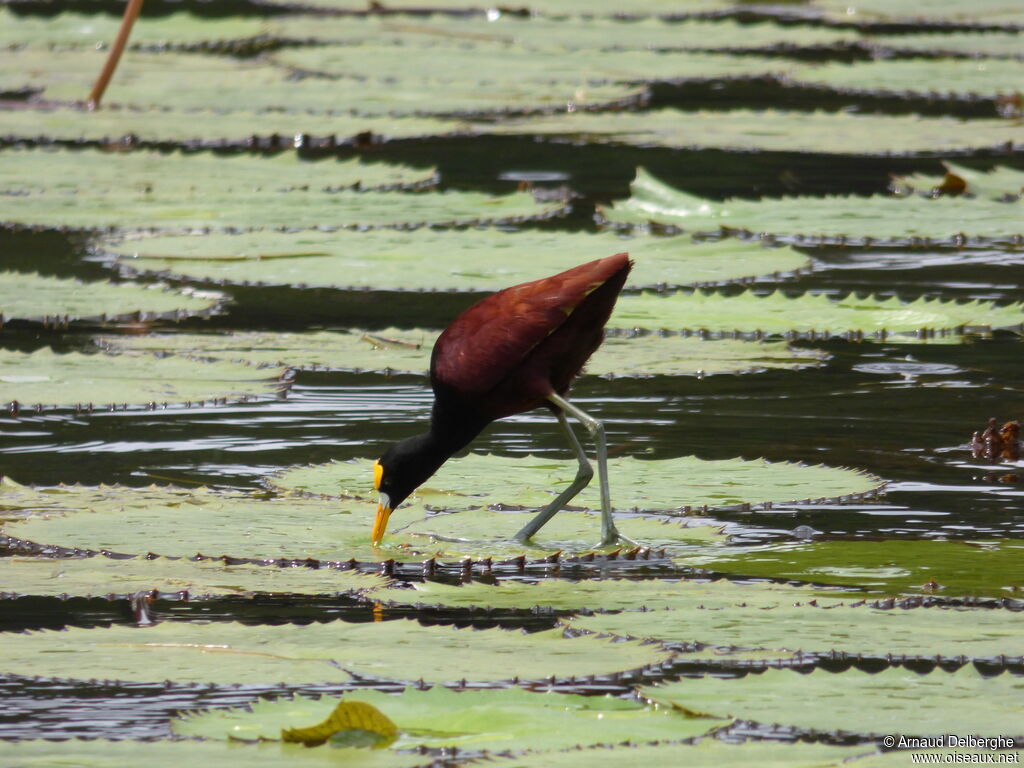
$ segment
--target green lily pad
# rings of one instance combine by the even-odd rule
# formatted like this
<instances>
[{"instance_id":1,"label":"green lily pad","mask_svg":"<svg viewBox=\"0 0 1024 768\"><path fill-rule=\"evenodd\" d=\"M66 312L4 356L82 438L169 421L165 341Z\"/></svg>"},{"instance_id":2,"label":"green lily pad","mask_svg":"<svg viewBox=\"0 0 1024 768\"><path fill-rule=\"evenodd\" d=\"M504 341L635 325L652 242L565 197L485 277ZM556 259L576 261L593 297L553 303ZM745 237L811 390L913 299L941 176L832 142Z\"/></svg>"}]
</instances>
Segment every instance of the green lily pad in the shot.
<instances>
[{"instance_id":1,"label":"green lily pad","mask_svg":"<svg viewBox=\"0 0 1024 768\"><path fill-rule=\"evenodd\" d=\"M0 167L0 190L8 194L27 196L100 196L115 195L128 187L143 201L159 204L162 199L193 198L200 194L215 195L265 193L284 200L293 195L303 197L303 193L332 193L346 190L419 187L436 180L436 168L420 169L382 163L366 163L359 159L305 160L292 151L272 156L246 154L222 155L144 150L127 153L113 153L94 150L13 149L4 150Z\"/></svg>"},{"instance_id":2,"label":"green lily pad","mask_svg":"<svg viewBox=\"0 0 1024 768\"><path fill-rule=\"evenodd\" d=\"M123 318L133 315L144 317L197 314L211 311L224 299L222 294L210 292L168 290L164 285L145 286L134 283L115 284L107 282L89 282L15 272L0 272L0 321L25 320L48 323L54 323L78 320L103 320Z\"/></svg>"},{"instance_id":3,"label":"green lily pad","mask_svg":"<svg viewBox=\"0 0 1024 768\"><path fill-rule=\"evenodd\" d=\"M629 637L653 638L670 643L699 643L725 650L719 658L744 659L746 649L769 651L776 659L797 652L811 653L888 654L933 658L937 656L979 658L999 656L1024 657L1024 615L1019 611L982 608L966 609L930 607L878 609L860 605L836 605L833 599L827 607L810 604L764 608L755 601L738 607L738 596L729 600L709 596L698 605L695 599L681 599L677 610L649 612L626 611L616 614L600 614L575 618L572 627Z\"/></svg>"},{"instance_id":4,"label":"green lily pad","mask_svg":"<svg viewBox=\"0 0 1024 768\"><path fill-rule=\"evenodd\" d=\"M412 589L382 589L374 593L375 600L404 604L499 609L519 609L542 608L561 610L585 609L602 611L632 609L652 611L668 608L680 611L701 608L728 608L740 605L754 609L784 607L814 599L824 604L837 602L843 596L812 588L765 582L743 584L722 579L714 582L681 580L669 581L657 580L607 579L580 581L545 580L532 584L504 580L495 585L473 582L456 586L432 581L412 584ZM646 631L641 621L630 634ZM637 618L631 613L620 616Z\"/></svg>"},{"instance_id":5,"label":"green lily pad","mask_svg":"<svg viewBox=\"0 0 1024 768\"><path fill-rule=\"evenodd\" d=\"M279 768L283 765L301 765L313 768L325 768L343 765L349 768L413 768L430 765L432 759L429 755L398 753L391 750L372 750L353 748L337 748L311 749L299 744L286 744L275 742L256 744L184 740L180 741L119 741L71 739L60 741L41 740L7 742L4 756L6 768L54 768L58 766L77 766L81 768L138 768L141 762L149 768L179 768L183 765L222 765L243 764L249 768Z\"/></svg>"},{"instance_id":6,"label":"green lily pad","mask_svg":"<svg viewBox=\"0 0 1024 768\"><path fill-rule=\"evenodd\" d=\"M676 744L666 743L655 745L622 744L613 749L570 750L557 752L537 752L509 758L492 758L493 768L579 768L584 765L590 768L620 768L624 765L661 765L684 766L688 768L748 768L755 765L764 768L847 768L861 763L853 761L865 754L871 754L871 747L866 745L843 747L817 743L775 743L767 741L749 741L739 744L713 739L703 739L694 744Z\"/></svg>"},{"instance_id":7,"label":"green lily pad","mask_svg":"<svg viewBox=\"0 0 1024 768\"><path fill-rule=\"evenodd\" d=\"M687 237L621 237L611 232L579 233L472 229L464 231L436 231L423 229L415 232L380 230L368 232L310 232L226 234L129 239L104 246L121 259L119 263L136 272L161 273L197 280L340 288L363 288L397 290L492 291L562 271L601 256L627 251L636 261L629 286L694 285L729 282L779 272L795 271L809 266L809 258L791 249L765 249L759 243L733 239L698 243Z\"/></svg>"},{"instance_id":8,"label":"green lily pad","mask_svg":"<svg viewBox=\"0 0 1024 768\"><path fill-rule=\"evenodd\" d=\"M479 77L465 76L457 82L425 77L406 77L390 81L373 72L367 79L347 79L344 84L326 83L320 78L291 79L288 69L259 60L195 54L125 52L123 56L114 81L105 97L104 108L121 105L176 110L298 110L332 114L385 115L452 115L563 110L571 103L575 108L592 109L640 102L647 96L647 87L625 83L531 82L517 76L481 86ZM43 100L78 103L85 99L106 56L106 51L70 51L24 50L0 59L0 90L41 89ZM408 60L408 51L391 49L392 58ZM406 76L418 66L409 61Z\"/></svg>"},{"instance_id":9,"label":"green lily pad","mask_svg":"<svg viewBox=\"0 0 1024 768\"><path fill-rule=\"evenodd\" d=\"M303 134L321 137L334 136L339 144L361 135L370 135L377 141L451 135L464 127L456 121L427 117L406 117L311 114L301 111L218 110L214 108L142 111L105 105L100 111L88 112L76 107L19 105L0 109L0 136L39 137L62 141L117 141L127 136L146 141L187 143L225 139L245 143L255 132L261 137L278 136L282 147L292 146L295 136Z\"/></svg>"},{"instance_id":10,"label":"green lily pad","mask_svg":"<svg viewBox=\"0 0 1024 768\"><path fill-rule=\"evenodd\" d=\"M1006 673L988 679L969 666L954 673L936 672L922 676L901 668L891 668L875 674L852 673L837 675L820 670L809 674L771 669L739 679L707 677L643 689L641 693L658 702L684 707L688 711L755 720L764 723L779 723L817 731L841 730L863 734L901 734L907 736L928 736L944 734L987 736L1018 736L1024 728L1020 718L1024 679Z\"/></svg>"},{"instance_id":11,"label":"green lily pad","mask_svg":"<svg viewBox=\"0 0 1024 768\"><path fill-rule=\"evenodd\" d=\"M474 510L417 522L419 515L404 511L402 523L395 518L384 546L372 547L370 541L376 502L301 498L257 499L245 494L174 488L68 487L41 489L0 487L0 519L7 520L2 533L35 544L140 555L157 549L159 554L177 557L199 554L273 561L279 558L320 561L376 561L388 558L407 561L434 558L540 556L553 550L594 551L599 527L598 517L580 512L562 512L528 545L509 540L529 515ZM649 546L670 547L677 555L694 546L721 543L725 535L708 521L691 525L649 518L630 518L620 521L623 532ZM436 541L438 535L468 537L468 541ZM153 539L153 530L161 530L158 542Z\"/></svg>"},{"instance_id":12,"label":"green lily pad","mask_svg":"<svg viewBox=\"0 0 1024 768\"><path fill-rule=\"evenodd\" d=\"M1002 119L962 120L950 117L923 117L915 115L861 115L844 112L808 112L768 110L692 111L665 108L646 111L585 112L518 118L488 125L476 124L474 129L485 133L542 136L639 147L700 148L867 155L951 151L1000 145L1016 141L1018 132L1013 122Z\"/></svg>"},{"instance_id":13,"label":"green lily pad","mask_svg":"<svg viewBox=\"0 0 1024 768\"><path fill-rule=\"evenodd\" d=\"M73 629L0 635L0 673L62 678L226 684L302 684L349 681L351 673L396 679L433 681L537 679L553 676L566 678L626 671L665 661L670 654L656 645L604 640L589 636L567 639L559 629L528 634L518 631L460 629L423 625L412 619L359 624L338 621L306 625L250 626L237 623L198 623L166 622L147 627L114 626L102 629Z\"/></svg>"},{"instance_id":14,"label":"green lily pad","mask_svg":"<svg viewBox=\"0 0 1024 768\"><path fill-rule=\"evenodd\" d=\"M1021 38L1019 33L1007 32L950 32L946 31L923 34L891 35L872 35L869 39L872 44L903 54L935 53L982 57L1000 57L1021 58Z\"/></svg>"},{"instance_id":15,"label":"green lily pad","mask_svg":"<svg viewBox=\"0 0 1024 768\"><path fill-rule=\"evenodd\" d=\"M1012 94L1019 91L1024 75L1024 61L1005 59L885 59L851 64L829 63L796 65L790 73L793 80L804 85L824 86L843 91L907 94L932 97L936 95L961 97L978 96L993 98L1000 94Z\"/></svg>"},{"instance_id":16,"label":"green lily pad","mask_svg":"<svg viewBox=\"0 0 1024 768\"><path fill-rule=\"evenodd\" d=\"M974 195L995 198L1006 196L1020 195L1024 187L1024 172L1011 168L999 166L985 172L945 162L946 172L960 178L967 185L962 194ZM905 194L916 192L927 194L943 184L945 177L920 174L894 177L892 186L899 192Z\"/></svg>"},{"instance_id":17,"label":"green lily pad","mask_svg":"<svg viewBox=\"0 0 1024 768\"><path fill-rule=\"evenodd\" d=\"M868 198L848 196L765 198L757 201L733 199L720 202L679 191L659 181L642 168L631 186L632 196L602 211L613 222L644 224L652 221L680 227L692 232L707 233L723 230L746 230L801 239L837 240L842 239L881 239L902 242L919 239L935 242L967 237L1014 238L1024 231L1021 213L1024 204L1003 202L986 199L896 197L877 195Z\"/></svg>"},{"instance_id":18,"label":"green lily pad","mask_svg":"<svg viewBox=\"0 0 1024 768\"><path fill-rule=\"evenodd\" d=\"M937 594L949 596L1018 597L1024 595L1024 575L1020 566L1024 555L1024 544L1012 540L975 542L923 540L857 541L790 542L752 548L740 547L706 557L698 556L684 560L683 564L739 575L789 579L860 587L876 594Z\"/></svg>"},{"instance_id":19,"label":"green lily pad","mask_svg":"<svg viewBox=\"0 0 1024 768\"><path fill-rule=\"evenodd\" d=\"M885 299L852 295L836 300L823 294L806 294L793 299L780 292L761 295L749 292L733 296L700 293L645 294L620 297L609 323L610 327L625 328L702 330L710 333L759 332L769 335L812 333L824 337L849 335L880 336L895 341L926 340L936 331L953 334L997 328L1019 329L1024 321L1024 304L1001 306L982 301L960 302L923 297L906 303L895 296Z\"/></svg>"},{"instance_id":20,"label":"green lily pad","mask_svg":"<svg viewBox=\"0 0 1024 768\"><path fill-rule=\"evenodd\" d=\"M30 353L0 350L0 403L18 402L28 405L76 406L88 403L99 406L128 404L140 405L275 397L281 388L285 368L261 369L229 361L206 362L180 357L68 353L59 355L47 347Z\"/></svg>"},{"instance_id":21,"label":"green lily pad","mask_svg":"<svg viewBox=\"0 0 1024 768\"><path fill-rule=\"evenodd\" d=\"M531 692L522 689L455 691L437 686L429 690L404 689L398 696L370 690L348 693L341 700L370 703L394 721L401 734L394 748L423 747L497 751L531 749L554 749L595 744L617 744L624 741L647 742L696 736L723 724L719 719L690 718L669 709L655 709L636 702L614 698ZM248 708L211 710L191 713L172 721L172 731L181 736L207 739L276 740L282 728L293 727L325 718L340 700L334 697L312 698L296 697L260 701Z\"/></svg>"},{"instance_id":22,"label":"green lily pad","mask_svg":"<svg viewBox=\"0 0 1024 768\"><path fill-rule=\"evenodd\" d=\"M545 48L532 49L516 44L480 42L470 45L403 46L399 57L394 46L376 44L323 46L283 49L272 54L273 61L297 70L353 79L372 77L415 82L409 73L430 73L422 78L425 82L530 83L570 83L581 86L591 83L724 78L758 75L789 70L791 66L778 59L710 53L665 53L647 50L552 50Z\"/></svg>"},{"instance_id":23,"label":"green lily pad","mask_svg":"<svg viewBox=\"0 0 1024 768\"><path fill-rule=\"evenodd\" d=\"M0 558L3 594L10 595L95 597L129 596L140 591L158 591L162 593L188 592L190 598L262 594L295 594L314 595L361 594L386 586L389 582L380 576L352 571L327 568L282 568L272 565L229 565L219 561L159 558L112 559L101 555L87 558L32 558L15 556Z\"/></svg>"},{"instance_id":24,"label":"green lily pad","mask_svg":"<svg viewBox=\"0 0 1024 768\"><path fill-rule=\"evenodd\" d=\"M179 355L243 361L252 364L282 364L294 368L362 371L366 370L426 375L437 330L407 330L390 328L378 331L351 329L345 332L324 331L299 333L241 332L230 334L150 334L143 336L103 336L96 340L103 348L119 352L172 352ZM699 375L758 372L771 369L793 370L821 365L829 356L820 350L792 348L783 342L753 342L731 339L704 340L694 337L655 335L628 337L610 336L592 358L584 374L610 376Z\"/></svg>"},{"instance_id":25,"label":"green lily pad","mask_svg":"<svg viewBox=\"0 0 1024 768\"><path fill-rule=\"evenodd\" d=\"M648 510L677 510L695 507L722 508L791 501L799 499L840 498L876 492L884 483L879 478L855 470L741 459L705 461L692 456L661 460L648 460L625 457L610 458L608 464L613 503L620 509ZM498 505L542 506L570 484L577 472L577 462L537 457L504 457L493 455L473 454L450 460L409 498L409 508L455 510ZM372 460L364 459L291 468L268 479L274 489L348 498L376 500L376 492L372 490ZM576 497L572 504L589 509L600 509L599 491L593 483Z\"/></svg>"},{"instance_id":26,"label":"green lily pad","mask_svg":"<svg viewBox=\"0 0 1024 768\"><path fill-rule=\"evenodd\" d=\"M332 174L333 165L309 165L290 153L273 158L244 156L228 158L191 153L107 153L95 150L59 151L9 149L4 152L4 168L11 167L0 183L11 194L4 207L4 222L83 228L112 227L177 229L199 227L317 227L392 226L430 223L444 225L513 221L550 216L564 208L562 203L539 205L528 191L498 197L474 192L413 193L382 191L333 190L332 183L355 178ZM323 186L303 186L289 183L304 177L321 170ZM217 179L209 184L196 185L197 177Z\"/></svg>"},{"instance_id":27,"label":"green lily pad","mask_svg":"<svg viewBox=\"0 0 1024 768\"><path fill-rule=\"evenodd\" d=\"M968 3L957 0L939 0L925 4L910 0L863 0L852 6L842 0L814 0L813 7L822 12L827 19L864 24L883 23L905 23L921 25L938 25L955 24L1007 24L1017 28L1020 24L1020 7L1012 0L978 0Z\"/></svg>"}]
</instances>

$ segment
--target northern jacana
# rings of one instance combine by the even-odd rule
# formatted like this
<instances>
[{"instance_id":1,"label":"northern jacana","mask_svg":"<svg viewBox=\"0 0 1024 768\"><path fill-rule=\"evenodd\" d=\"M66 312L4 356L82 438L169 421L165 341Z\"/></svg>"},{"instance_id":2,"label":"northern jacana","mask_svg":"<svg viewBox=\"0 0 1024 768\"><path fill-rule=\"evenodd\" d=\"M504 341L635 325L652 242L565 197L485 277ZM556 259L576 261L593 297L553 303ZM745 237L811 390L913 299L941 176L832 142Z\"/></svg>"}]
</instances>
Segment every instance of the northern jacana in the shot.
<instances>
[{"instance_id":1,"label":"northern jacana","mask_svg":"<svg viewBox=\"0 0 1024 768\"><path fill-rule=\"evenodd\" d=\"M566 416L572 415L588 430L595 442L601 494L601 543L605 545L624 539L613 523L607 472L607 451L603 424L565 399L571 383L603 340L604 328L631 268L628 254L622 253L575 267L556 275L507 288L485 298L459 314L437 340L432 351L430 377L435 398L429 431L391 446L374 465L374 486L381 494L372 533L374 545L382 540L391 512L459 450L466 446L492 421L544 406L554 412L580 464L574 481L516 534L515 539L526 542L591 481L594 471Z\"/></svg>"}]
</instances>

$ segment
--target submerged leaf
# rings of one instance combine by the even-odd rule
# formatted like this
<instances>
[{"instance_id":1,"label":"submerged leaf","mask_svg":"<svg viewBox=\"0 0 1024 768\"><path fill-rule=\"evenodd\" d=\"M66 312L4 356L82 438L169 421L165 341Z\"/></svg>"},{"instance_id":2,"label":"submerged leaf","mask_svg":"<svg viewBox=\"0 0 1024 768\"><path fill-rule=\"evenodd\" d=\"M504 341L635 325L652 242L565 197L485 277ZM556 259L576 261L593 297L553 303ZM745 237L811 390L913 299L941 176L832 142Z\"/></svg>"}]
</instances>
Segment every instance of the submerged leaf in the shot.
<instances>
[{"instance_id":1,"label":"submerged leaf","mask_svg":"<svg viewBox=\"0 0 1024 768\"><path fill-rule=\"evenodd\" d=\"M819 670L809 674L773 669L738 679L723 679L709 676L642 689L642 694L656 701L697 711L819 731L841 730L861 734L901 734L905 736L932 736L945 734L1018 736L1021 732L1020 704L1024 689L1024 679L1006 673L988 679L970 666L953 673L938 671L923 676L902 668L890 668L874 674L855 672L838 675Z\"/></svg>"},{"instance_id":2,"label":"submerged leaf","mask_svg":"<svg viewBox=\"0 0 1024 768\"><path fill-rule=\"evenodd\" d=\"M426 375L433 345L438 334L436 330L408 330L389 328L375 331L350 329L346 332L238 332L227 335L203 334L150 334L143 336L108 336L97 339L104 348L120 352L168 352L188 356L242 361L251 364L282 364L295 368L361 371L365 370ZM694 375L757 372L772 369L799 369L821 365L829 356L820 350L794 348L782 342L753 342L731 339L706 340L692 337L656 335L607 338L589 362L584 374L611 376Z\"/></svg>"},{"instance_id":3,"label":"submerged leaf","mask_svg":"<svg viewBox=\"0 0 1024 768\"><path fill-rule=\"evenodd\" d=\"M335 708L323 722L307 727L281 728L280 737L283 742L301 743L307 746L318 746L330 741L333 746L369 746L375 749L385 748L393 743L398 736L398 730L394 723L376 707L363 701L346 701L338 701Z\"/></svg>"},{"instance_id":4,"label":"submerged leaf","mask_svg":"<svg viewBox=\"0 0 1024 768\"><path fill-rule=\"evenodd\" d=\"M432 290L493 291L575 267L580 263L627 250L636 263L629 279L632 287L663 285L673 286L724 283L779 272L799 270L810 265L807 257L788 248L766 248L756 242L727 239L716 242L696 242L688 237L620 236L611 232L504 231L492 229L441 231L422 229L414 232L382 230L367 232L299 232L150 237L108 243L105 248L120 257L119 264L134 272L158 273L208 281L341 288L368 288L380 290ZM421 268L429 260L432 269Z\"/></svg>"},{"instance_id":5,"label":"submerged leaf","mask_svg":"<svg viewBox=\"0 0 1024 768\"><path fill-rule=\"evenodd\" d=\"M441 681L534 679L605 674L630 670L665 661L671 654L654 645L635 642L615 642L590 636L567 639L559 629L526 634L518 631L461 629L422 625L412 619L358 624L336 621L306 625L254 626L221 622L207 623L166 622L147 627L70 628L66 630L0 634L0 674L38 675L47 677L150 682L164 680L186 683L245 684L299 684L343 682L356 675L405 680Z\"/></svg>"},{"instance_id":6,"label":"submerged leaf","mask_svg":"<svg viewBox=\"0 0 1024 768\"><path fill-rule=\"evenodd\" d=\"M711 233L723 230L746 230L796 238L836 241L878 239L902 243L915 239L952 242L966 237L1008 239L1022 235L1022 202L1002 202L984 198L968 200L950 198L926 199L916 196L900 198L880 194L865 198L852 196L763 198L755 201L735 199L717 201L680 191L663 183L641 168L631 186L632 196L602 211L610 221L637 224L656 223L678 226L690 232Z\"/></svg>"},{"instance_id":7,"label":"submerged leaf","mask_svg":"<svg viewBox=\"0 0 1024 768\"><path fill-rule=\"evenodd\" d=\"M101 320L123 318L137 314L145 316L195 314L211 311L222 301L223 296L217 293L188 291L182 292L169 290L163 285L145 286L133 283L83 282L76 280L13 272L0 272L0 319L60 322L79 320Z\"/></svg>"},{"instance_id":8,"label":"submerged leaf","mask_svg":"<svg viewBox=\"0 0 1024 768\"><path fill-rule=\"evenodd\" d=\"M585 744L654 741L699 735L724 724L721 720L689 718L669 708L655 709L634 701L615 698L533 692L519 689L455 691L437 686L427 690L407 688L396 695L367 690L346 694L342 702L351 697L386 711L402 734L396 748L440 748L499 751L529 749L556 749ZM172 721L172 728L177 735L196 738L260 740L275 738L282 723L292 723L324 717L339 700L332 697L317 699L297 697L258 701L249 709L220 709L193 713Z\"/></svg>"},{"instance_id":9,"label":"submerged leaf","mask_svg":"<svg viewBox=\"0 0 1024 768\"><path fill-rule=\"evenodd\" d=\"M282 386L281 379L285 371L282 367L258 369L230 361L205 362L181 357L68 353L59 355L47 347L30 353L0 350L0 403L18 402L26 405L91 406L166 404L180 404L231 399L238 400L276 395Z\"/></svg>"},{"instance_id":10,"label":"submerged leaf","mask_svg":"<svg viewBox=\"0 0 1024 768\"><path fill-rule=\"evenodd\" d=\"M712 333L728 333L738 330L748 333L759 331L769 335L779 335L791 332L820 334L825 337L849 335L879 336L894 341L927 340L935 332L961 334L966 330L987 330L997 328L1020 329L1024 320L1024 303L1003 306L981 301L960 302L930 298L905 302L894 296L884 299L871 297L863 298L851 294L837 300L823 294L806 294L793 299L779 291L762 296L749 291L735 296L697 292L666 294L647 293L620 297L609 323L611 327L627 328L700 330Z\"/></svg>"}]
</instances>

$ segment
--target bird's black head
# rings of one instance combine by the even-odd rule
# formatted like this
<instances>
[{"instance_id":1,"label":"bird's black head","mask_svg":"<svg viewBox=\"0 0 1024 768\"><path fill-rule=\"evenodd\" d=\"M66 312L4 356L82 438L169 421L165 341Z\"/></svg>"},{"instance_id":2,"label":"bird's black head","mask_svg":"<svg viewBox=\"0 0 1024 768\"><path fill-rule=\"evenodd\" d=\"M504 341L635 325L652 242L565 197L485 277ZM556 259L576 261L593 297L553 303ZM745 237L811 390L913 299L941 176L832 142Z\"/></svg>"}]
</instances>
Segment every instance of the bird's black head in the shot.
<instances>
[{"instance_id":1,"label":"bird's black head","mask_svg":"<svg viewBox=\"0 0 1024 768\"><path fill-rule=\"evenodd\" d=\"M412 492L432 475L450 455L440 448L429 434L407 439L388 448L374 466L374 488L380 492L380 497L372 537L375 544L380 542L384 534L391 512L403 502Z\"/></svg>"}]
</instances>

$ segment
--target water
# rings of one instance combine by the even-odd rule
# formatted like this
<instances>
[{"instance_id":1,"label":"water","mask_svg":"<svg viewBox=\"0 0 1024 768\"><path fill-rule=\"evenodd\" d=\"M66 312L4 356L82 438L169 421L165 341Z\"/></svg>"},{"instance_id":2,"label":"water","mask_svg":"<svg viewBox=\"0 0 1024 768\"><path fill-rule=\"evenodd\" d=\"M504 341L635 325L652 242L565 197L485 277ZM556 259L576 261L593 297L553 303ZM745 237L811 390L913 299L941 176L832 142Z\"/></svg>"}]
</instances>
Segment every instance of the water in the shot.
<instances>
[{"instance_id":1,"label":"water","mask_svg":"<svg viewBox=\"0 0 1024 768\"><path fill-rule=\"evenodd\" d=\"M606 423L611 452L663 458L694 454L709 459L739 456L860 467L890 481L885 495L875 500L828 506L780 505L769 511L722 513L719 518L738 524L740 541L787 539L802 526L821 538L855 536L948 539L995 539L1024 536L1024 473L1020 466L990 467L971 459L968 442L992 415L1001 421L1024 416L1021 341L1014 333L998 333L960 343L795 342L825 350L831 357L822 368L796 372L643 379L582 378L574 392L576 402ZM281 466L379 454L385 445L423 430L432 399L422 377L299 372L285 398L213 408L102 411L100 393L93 414L53 411L0 417L0 472L28 484L168 482L254 489ZM508 191L522 177L548 185L568 184L586 195L571 218L544 226L589 228L594 202L624 196L635 165L642 163L694 192L724 196L791 192L792 179L800 179L800 192L868 193L884 189L891 171L936 171L934 161L840 159L771 154L757 160L746 154L587 149L511 140L410 143L383 150L386 159L439 162L445 186ZM167 735L167 717L180 709L245 704L261 694L290 692L285 688L88 684L10 678L0 682L0 737L156 738ZM1009 302L1024 301L1020 272L1024 255L987 250L903 250L816 249L814 270L786 280L757 280L754 289L924 295ZM237 301L222 316L183 324L190 328L295 329L332 325L441 327L477 296L351 293L339 291L248 288L230 291ZM265 600L153 605L158 620L370 621L369 607L334 600ZM110 276L84 237L50 233L0 232L0 257L5 268L93 279ZM128 605L99 600L0 600L0 628L17 630L134 622ZM493 424L476 442L476 450L513 454L567 455L552 419L536 412ZM384 616L415 615L423 621L539 629L550 627L558 616L519 612L476 614L405 609ZM50 344L61 350L88 349L90 332L73 330L58 334L11 324L0 331L0 345L26 351ZM671 566L635 564L606 573L679 576ZM739 725L735 737L793 738L794 733ZM629 688L620 681L595 681L565 689L624 693ZM546 575L585 576L586 570L552 570ZM498 572L496 578L545 576Z\"/></svg>"}]
</instances>

